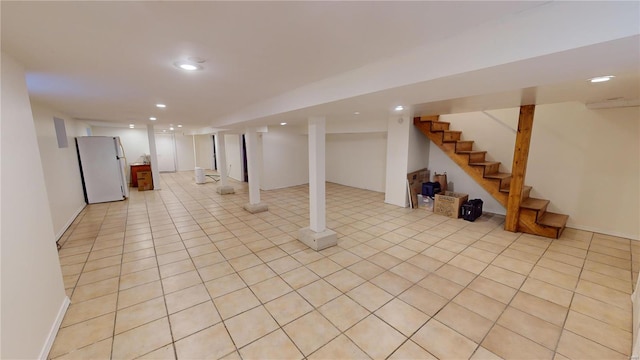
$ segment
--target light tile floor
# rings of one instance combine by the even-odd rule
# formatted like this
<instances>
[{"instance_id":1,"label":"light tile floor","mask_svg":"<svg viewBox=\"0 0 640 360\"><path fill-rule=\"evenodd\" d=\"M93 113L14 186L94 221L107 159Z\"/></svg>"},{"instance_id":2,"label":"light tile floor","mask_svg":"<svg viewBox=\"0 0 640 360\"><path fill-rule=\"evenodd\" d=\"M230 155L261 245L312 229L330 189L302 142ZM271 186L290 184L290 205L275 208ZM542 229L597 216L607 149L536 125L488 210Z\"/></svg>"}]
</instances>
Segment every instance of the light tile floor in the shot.
<instances>
[{"instance_id":1,"label":"light tile floor","mask_svg":"<svg viewBox=\"0 0 640 360\"><path fill-rule=\"evenodd\" d=\"M339 234L338 246L315 253L296 240L297 230L308 225L308 187L304 186L261 192L270 211L251 215L241 208L248 200L245 184L233 183L237 194L220 196L215 192L216 184L195 185L192 172L162 174L162 191L133 192L127 201L87 206L68 230L59 253L67 292L72 301L49 356L55 359L174 359L224 358L229 359L431 359L436 358L471 359L626 359L631 351L631 294L640 266L640 242L567 228L559 241L502 231L503 218L486 214L473 223L384 204L383 194L327 183L327 225Z\"/></svg>"}]
</instances>

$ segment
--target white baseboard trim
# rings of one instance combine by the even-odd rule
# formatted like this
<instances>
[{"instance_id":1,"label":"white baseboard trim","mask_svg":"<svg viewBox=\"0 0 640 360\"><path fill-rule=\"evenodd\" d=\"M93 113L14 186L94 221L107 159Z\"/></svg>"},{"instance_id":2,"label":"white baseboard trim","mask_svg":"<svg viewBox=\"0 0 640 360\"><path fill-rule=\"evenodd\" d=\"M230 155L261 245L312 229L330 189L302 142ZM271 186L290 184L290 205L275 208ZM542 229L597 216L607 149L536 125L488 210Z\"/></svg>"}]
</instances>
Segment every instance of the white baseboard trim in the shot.
<instances>
[{"instance_id":1,"label":"white baseboard trim","mask_svg":"<svg viewBox=\"0 0 640 360\"><path fill-rule=\"evenodd\" d=\"M46 360L51 349L60 327L67 310L70 304L70 300L68 296L65 296L58 313L55 321L52 326L46 341L44 345L40 354L39 359Z\"/></svg>"},{"instance_id":2,"label":"white baseboard trim","mask_svg":"<svg viewBox=\"0 0 640 360\"><path fill-rule=\"evenodd\" d=\"M78 209L77 209L64 226L59 231L56 235L55 240L56 241L60 240L60 239L64 234L65 232L70 226L80 213L86 206L86 202Z\"/></svg>"}]
</instances>

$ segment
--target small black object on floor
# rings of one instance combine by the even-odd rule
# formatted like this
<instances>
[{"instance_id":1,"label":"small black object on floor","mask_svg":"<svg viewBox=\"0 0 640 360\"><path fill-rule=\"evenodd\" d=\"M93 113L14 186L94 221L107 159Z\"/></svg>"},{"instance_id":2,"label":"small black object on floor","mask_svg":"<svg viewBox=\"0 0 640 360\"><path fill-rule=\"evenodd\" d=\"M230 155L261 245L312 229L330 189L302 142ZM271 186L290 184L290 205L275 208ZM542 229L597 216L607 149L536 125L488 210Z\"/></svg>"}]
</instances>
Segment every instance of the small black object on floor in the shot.
<instances>
[{"instance_id":1,"label":"small black object on floor","mask_svg":"<svg viewBox=\"0 0 640 360\"><path fill-rule=\"evenodd\" d=\"M468 201L461 206L461 217L465 220L473 222L482 215L483 200L479 199L473 199Z\"/></svg>"}]
</instances>

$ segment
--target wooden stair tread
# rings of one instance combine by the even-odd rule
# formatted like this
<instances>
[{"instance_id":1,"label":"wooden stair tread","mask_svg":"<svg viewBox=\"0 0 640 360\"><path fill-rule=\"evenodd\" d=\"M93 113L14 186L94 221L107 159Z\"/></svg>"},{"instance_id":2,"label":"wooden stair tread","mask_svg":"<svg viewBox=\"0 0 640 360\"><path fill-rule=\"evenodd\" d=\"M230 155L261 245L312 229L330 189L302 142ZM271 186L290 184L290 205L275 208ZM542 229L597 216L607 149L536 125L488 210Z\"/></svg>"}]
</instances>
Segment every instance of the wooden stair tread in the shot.
<instances>
[{"instance_id":1,"label":"wooden stair tread","mask_svg":"<svg viewBox=\"0 0 640 360\"><path fill-rule=\"evenodd\" d=\"M497 172L499 173L495 173L484 175L485 178L494 179L504 179L508 178L512 176L511 173L503 173Z\"/></svg>"},{"instance_id":2,"label":"wooden stair tread","mask_svg":"<svg viewBox=\"0 0 640 360\"><path fill-rule=\"evenodd\" d=\"M500 162L480 162L476 163L469 163L469 165L474 166L482 166L493 165L500 164Z\"/></svg>"},{"instance_id":3,"label":"wooden stair tread","mask_svg":"<svg viewBox=\"0 0 640 360\"><path fill-rule=\"evenodd\" d=\"M462 154L478 154L487 153L487 151L478 151L470 150L472 151L466 150L460 150L455 153Z\"/></svg>"},{"instance_id":4,"label":"wooden stair tread","mask_svg":"<svg viewBox=\"0 0 640 360\"><path fill-rule=\"evenodd\" d=\"M550 202L549 200L534 198L529 198L531 197L528 198L523 200L520 205L521 208L524 208L538 211L544 209Z\"/></svg>"},{"instance_id":5,"label":"wooden stair tread","mask_svg":"<svg viewBox=\"0 0 640 360\"><path fill-rule=\"evenodd\" d=\"M566 224L569 217L568 215L561 214L549 212L545 212L541 218L539 219L538 223L542 225L558 228L565 228Z\"/></svg>"},{"instance_id":6,"label":"wooden stair tread","mask_svg":"<svg viewBox=\"0 0 640 360\"><path fill-rule=\"evenodd\" d=\"M500 191L504 193L508 193L510 192L510 188L508 187L504 188L501 188ZM523 193L526 193L527 191L532 189L532 187L530 186L526 186L526 184L523 188Z\"/></svg>"}]
</instances>

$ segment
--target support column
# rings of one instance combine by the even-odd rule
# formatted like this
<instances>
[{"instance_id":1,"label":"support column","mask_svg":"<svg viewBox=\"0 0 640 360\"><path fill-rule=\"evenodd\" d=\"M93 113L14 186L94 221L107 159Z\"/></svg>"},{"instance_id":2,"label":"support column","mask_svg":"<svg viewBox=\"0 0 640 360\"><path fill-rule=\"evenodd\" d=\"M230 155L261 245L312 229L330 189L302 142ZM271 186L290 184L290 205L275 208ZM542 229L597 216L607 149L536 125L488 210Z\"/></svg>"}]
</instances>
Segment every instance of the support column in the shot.
<instances>
[{"instance_id":1,"label":"support column","mask_svg":"<svg viewBox=\"0 0 640 360\"><path fill-rule=\"evenodd\" d=\"M147 124L147 130L149 146L151 167L152 177L154 188L154 190L161 190L160 184L160 180L158 163L156 146L154 124Z\"/></svg>"},{"instance_id":2,"label":"support column","mask_svg":"<svg viewBox=\"0 0 640 360\"><path fill-rule=\"evenodd\" d=\"M222 195L229 194L234 194L235 190L233 186L228 185L228 178L226 160L226 152L225 137L224 133L217 133L215 139L216 157L216 161L218 165L218 171L220 178L220 183L216 190L217 193Z\"/></svg>"},{"instance_id":3,"label":"support column","mask_svg":"<svg viewBox=\"0 0 640 360\"><path fill-rule=\"evenodd\" d=\"M512 175L509 194L504 228L508 231L516 232L518 223L523 188L526 175L527 164L530 144L535 105L525 105L520 107L518 127L516 138L512 168Z\"/></svg>"},{"instance_id":4,"label":"support column","mask_svg":"<svg viewBox=\"0 0 640 360\"><path fill-rule=\"evenodd\" d=\"M267 204L260 201L260 182L259 175L258 148L257 133L256 128L248 128L245 133L247 162L249 186L249 203L244 206L244 209L252 213L257 213L269 210Z\"/></svg>"},{"instance_id":5,"label":"support column","mask_svg":"<svg viewBox=\"0 0 640 360\"><path fill-rule=\"evenodd\" d=\"M337 244L337 236L335 232L326 228L326 207L325 184L325 127L326 119L323 117L313 117L308 119L309 133L309 192L310 226L299 230L299 240L315 250L321 250Z\"/></svg>"}]
</instances>

